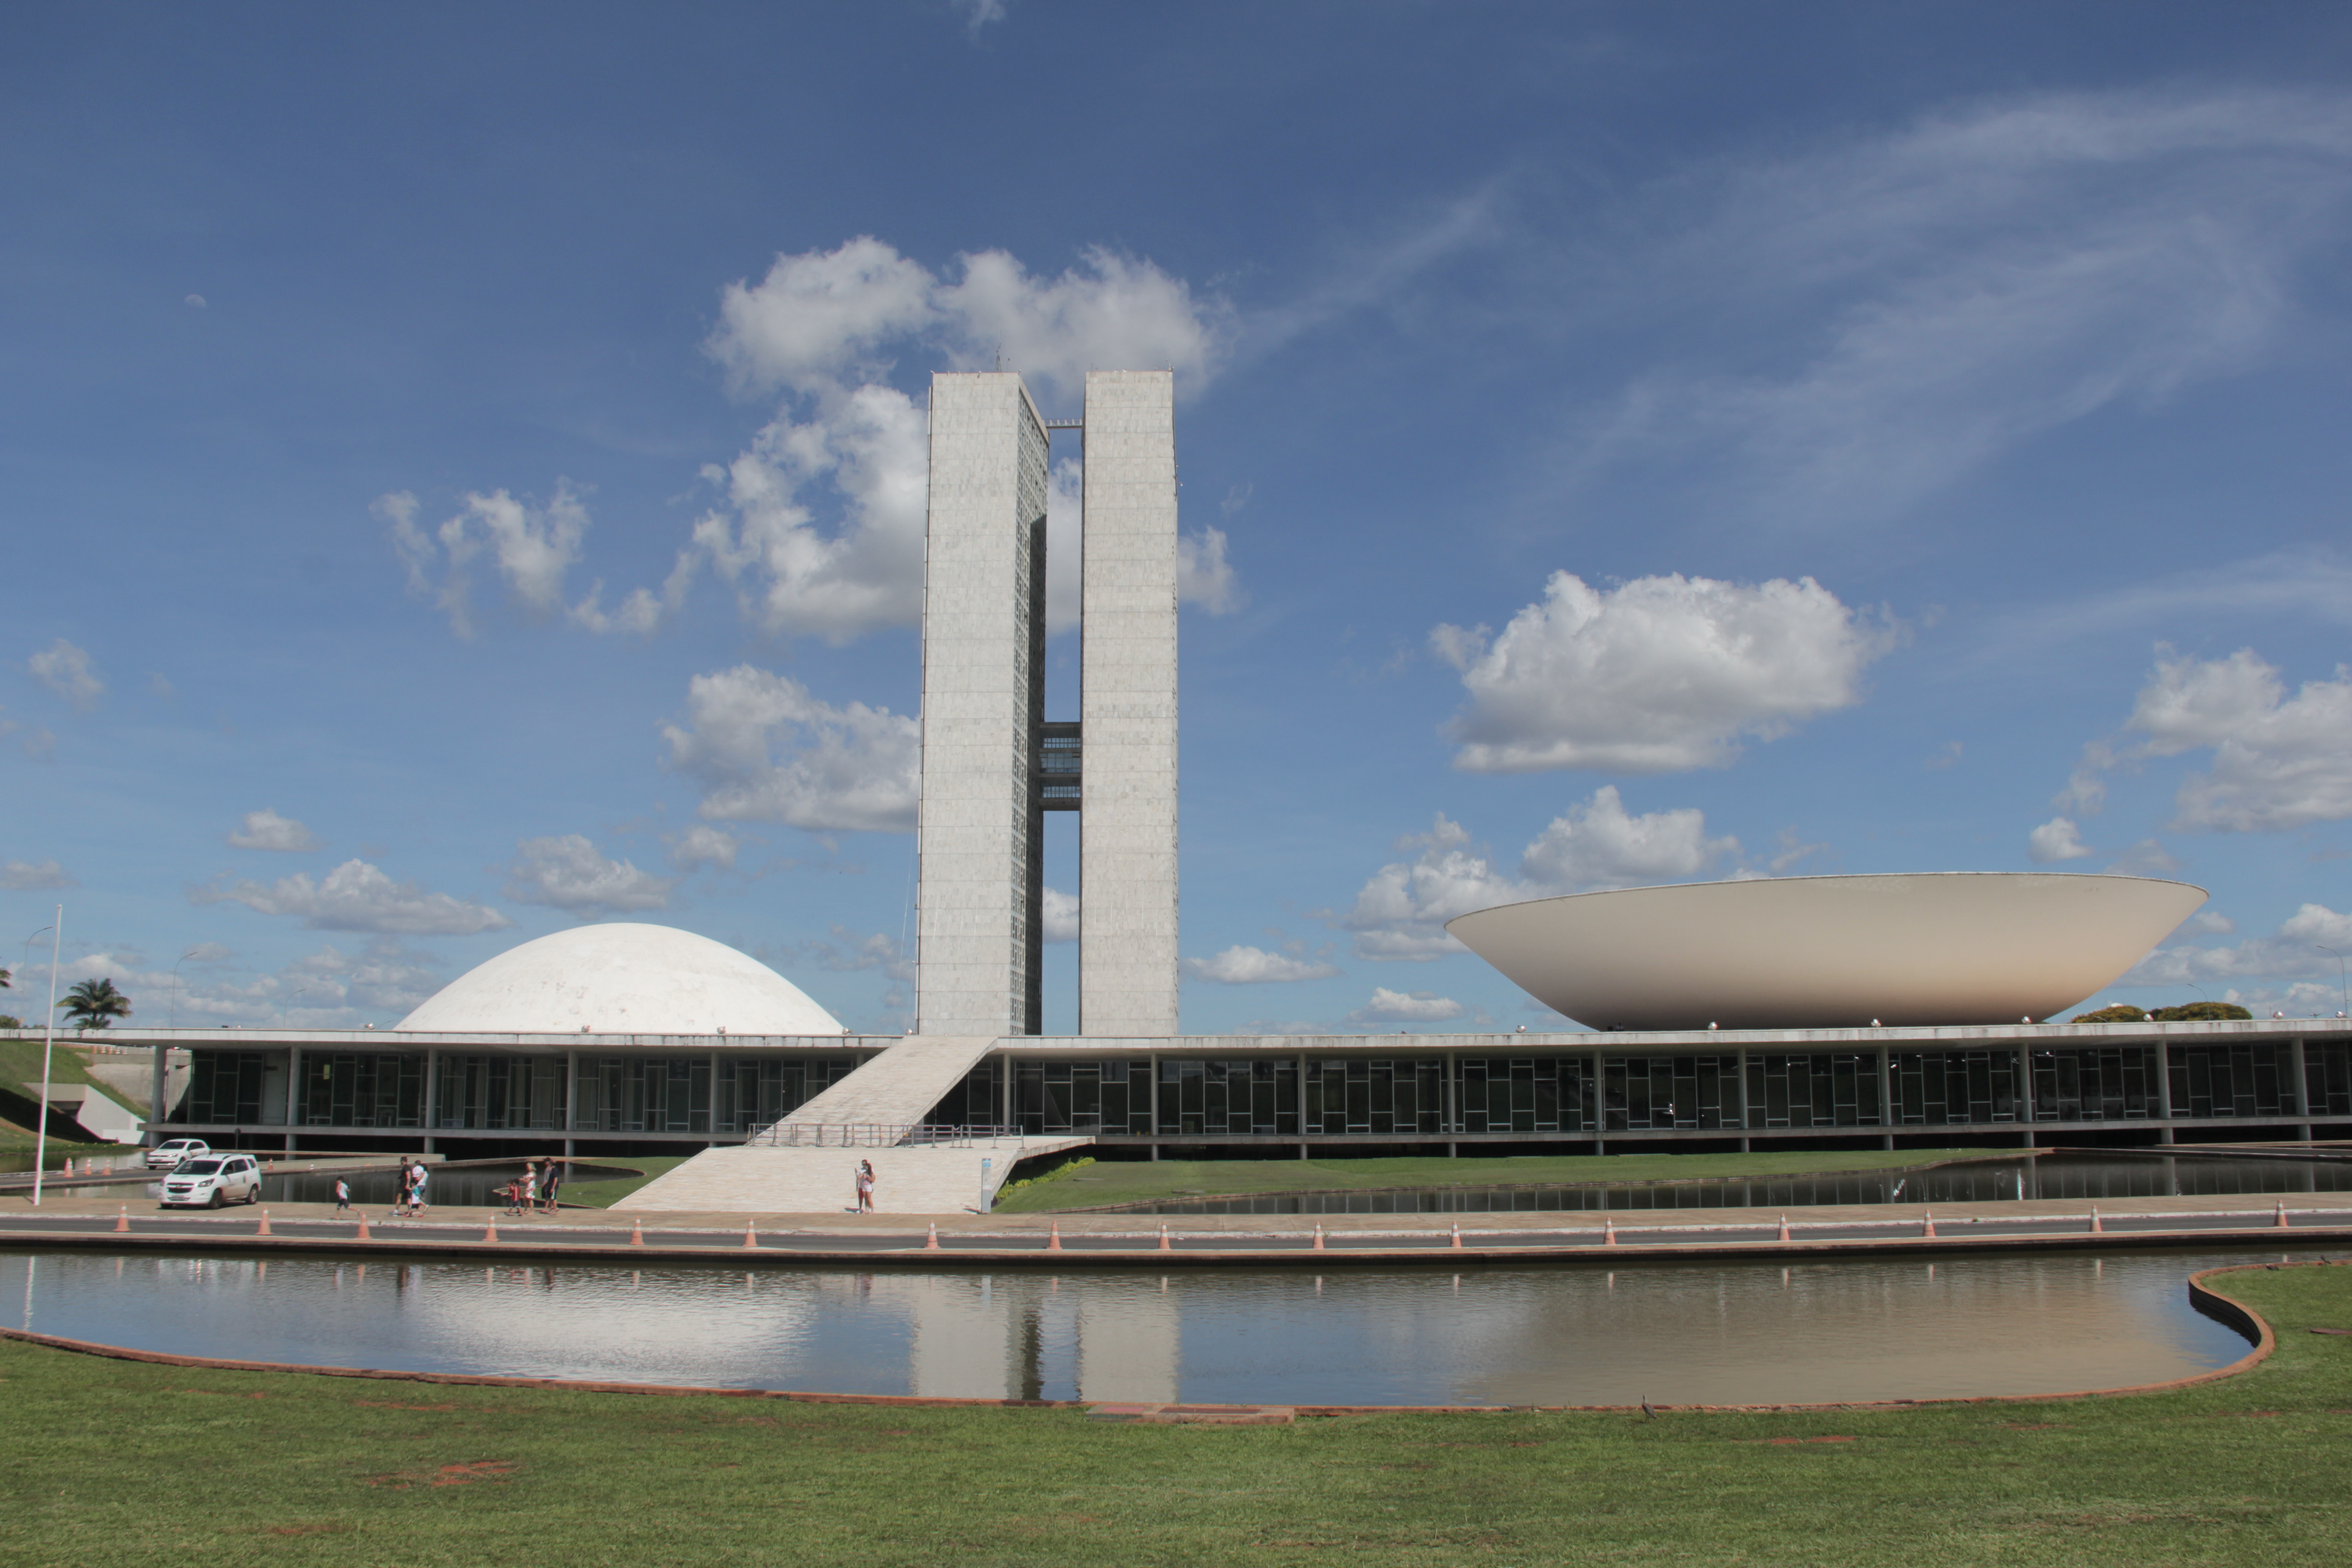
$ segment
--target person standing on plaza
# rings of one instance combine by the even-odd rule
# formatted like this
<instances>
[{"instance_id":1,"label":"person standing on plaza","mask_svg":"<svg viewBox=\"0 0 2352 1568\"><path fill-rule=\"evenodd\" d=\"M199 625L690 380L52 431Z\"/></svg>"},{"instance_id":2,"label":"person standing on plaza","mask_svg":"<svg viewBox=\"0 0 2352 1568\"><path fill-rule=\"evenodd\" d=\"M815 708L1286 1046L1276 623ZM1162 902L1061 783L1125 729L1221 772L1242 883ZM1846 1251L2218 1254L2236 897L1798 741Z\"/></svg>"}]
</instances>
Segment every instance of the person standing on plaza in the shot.
<instances>
[{"instance_id":1,"label":"person standing on plaza","mask_svg":"<svg viewBox=\"0 0 2352 1568\"><path fill-rule=\"evenodd\" d=\"M519 1208L527 1215L537 1211L541 1176L541 1167L539 1160L527 1160L519 1197Z\"/></svg>"},{"instance_id":2,"label":"person standing on plaza","mask_svg":"<svg viewBox=\"0 0 2352 1568\"><path fill-rule=\"evenodd\" d=\"M558 1193L562 1178L562 1161L551 1157L544 1165L541 1186L541 1200L547 1214L553 1215L558 1212Z\"/></svg>"},{"instance_id":3,"label":"person standing on plaza","mask_svg":"<svg viewBox=\"0 0 2352 1568\"><path fill-rule=\"evenodd\" d=\"M873 1213L873 1196L875 1185L875 1174L869 1161L860 1160L856 1179L856 1202L857 1213Z\"/></svg>"},{"instance_id":4,"label":"person standing on plaza","mask_svg":"<svg viewBox=\"0 0 2352 1568\"><path fill-rule=\"evenodd\" d=\"M425 1191L430 1171L423 1162L419 1160L415 1166L410 1190L412 1216L420 1216L426 1207Z\"/></svg>"},{"instance_id":5,"label":"person standing on plaza","mask_svg":"<svg viewBox=\"0 0 2352 1568\"><path fill-rule=\"evenodd\" d=\"M334 1190L336 1200L335 1213L339 1215L348 1211L350 1207L350 1188L347 1181L339 1176L334 1183Z\"/></svg>"}]
</instances>

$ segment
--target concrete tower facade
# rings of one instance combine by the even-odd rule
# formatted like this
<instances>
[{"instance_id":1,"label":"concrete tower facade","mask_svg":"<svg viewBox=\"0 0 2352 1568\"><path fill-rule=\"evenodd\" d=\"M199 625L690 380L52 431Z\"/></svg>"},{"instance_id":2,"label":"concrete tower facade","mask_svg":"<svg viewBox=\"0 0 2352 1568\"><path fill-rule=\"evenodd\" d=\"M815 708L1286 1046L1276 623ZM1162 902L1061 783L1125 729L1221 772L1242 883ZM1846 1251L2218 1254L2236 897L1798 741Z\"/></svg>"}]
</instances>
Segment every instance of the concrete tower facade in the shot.
<instances>
[{"instance_id":1,"label":"concrete tower facade","mask_svg":"<svg viewBox=\"0 0 2352 1568\"><path fill-rule=\"evenodd\" d=\"M919 839L918 1030L924 1035L1002 1037L1040 1031L1044 813L1080 811L1080 1032L1096 1036L1173 1037L1177 1025L1177 515L1171 372L1094 372L1087 377L1080 721L1047 723L1044 716L1046 428L1015 374L942 374L933 377L924 627L923 755Z\"/></svg>"},{"instance_id":2,"label":"concrete tower facade","mask_svg":"<svg viewBox=\"0 0 2352 1568\"><path fill-rule=\"evenodd\" d=\"M1002 1037L1036 1032L1042 868L1036 861L1034 752L1043 704L1044 573L1048 448L1045 426L1017 374L939 374L932 384L923 634L922 772L918 835L919 1032L927 1035Z\"/></svg>"},{"instance_id":3,"label":"concrete tower facade","mask_svg":"<svg viewBox=\"0 0 2352 1568\"><path fill-rule=\"evenodd\" d=\"M1081 865L1079 1033L1105 1037L1173 1037L1177 1031L1178 946L1177 490L1171 371L1090 372L1085 403Z\"/></svg>"}]
</instances>

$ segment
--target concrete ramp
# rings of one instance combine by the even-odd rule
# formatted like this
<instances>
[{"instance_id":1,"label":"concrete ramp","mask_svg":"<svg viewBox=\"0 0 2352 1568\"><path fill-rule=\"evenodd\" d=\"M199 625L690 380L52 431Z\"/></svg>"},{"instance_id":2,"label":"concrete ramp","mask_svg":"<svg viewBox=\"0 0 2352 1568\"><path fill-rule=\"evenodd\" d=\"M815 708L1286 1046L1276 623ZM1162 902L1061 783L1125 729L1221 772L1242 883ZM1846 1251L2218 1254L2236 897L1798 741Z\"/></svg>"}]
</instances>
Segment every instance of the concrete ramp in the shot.
<instances>
[{"instance_id":1,"label":"concrete ramp","mask_svg":"<svg viewBox=\"0 0 2352 1568\"><path fill-rule=\"evenodd\" d=\"M836 1215L855 1210L855 1171L860 1159L871 1162L876 1173L875 1212L894 1215L946 1215L973 1212L982 1206L983 1187L992 1197L1019 1159L1088 1144L1086 1136L977 1139L965 1143L866 1148L740 1145L708 1150L612 1205L617 1211Z\"/></svg>"},{"instance_id":2,"label":"concrete ramp","mask_svg":"<svg viewBox=\"0 0 2352 1568\"><path fill-rule=\"evenodd\" d=\"M919 1125L996 1042L994 1037L913 1035L897 1042L786 1117L780 1126L785 1129L845 1126L884 1127Z\"/></svg>"}]
</instances>

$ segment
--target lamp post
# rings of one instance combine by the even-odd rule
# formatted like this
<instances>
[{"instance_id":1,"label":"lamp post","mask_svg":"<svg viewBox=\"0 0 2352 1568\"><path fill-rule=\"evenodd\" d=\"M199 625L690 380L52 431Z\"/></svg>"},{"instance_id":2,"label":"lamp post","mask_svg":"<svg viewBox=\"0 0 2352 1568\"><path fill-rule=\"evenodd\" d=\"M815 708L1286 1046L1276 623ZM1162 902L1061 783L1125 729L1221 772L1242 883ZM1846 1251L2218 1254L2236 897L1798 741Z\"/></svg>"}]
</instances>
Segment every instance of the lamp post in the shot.
<instances>
[{"instance_id":1,"label":"lamp post","mask_svg":"<svg viewBox=\"0 0 2352 1568\"><path fill-rule=\"evenodd\" d=\"M2345 1011L2338 1016L2352 1017L2352 984L2347 984L2347 967L2345 956L2341 952L2326 944L2313 944L2316 950L2327 952L2339 959L2339 983L2340 997L2344 1000Z\"/></svg>"},{"instance_id":2,"label":"lamp post","mask_svg":"<svg viewBox=\"0 0 2352 1568\"><path fill-rule=\"evenodd\" d=\"M33 1205L37 1208L42 1203L46 1136L54 1042L56 1000L55 996L61 941L62 903L56 906L54 921L49 929L53 941L52 961L48 975L48 1007L45 1018L45 1044L39 1110L37 1123L37 1142Z\"/></svg>"},{"instance_id":3,"label":"lamp post","mask_svg":"<svg viewBox=\"0 0 2352 1568\"><path fill-rule=\"evenodd\" d=\"M176 1027L176 1001L178 969L189 959L197 955L198 949L190 949L175 963L172 973L173 978L168 1026Z\"/></svg>"}]
</instances>

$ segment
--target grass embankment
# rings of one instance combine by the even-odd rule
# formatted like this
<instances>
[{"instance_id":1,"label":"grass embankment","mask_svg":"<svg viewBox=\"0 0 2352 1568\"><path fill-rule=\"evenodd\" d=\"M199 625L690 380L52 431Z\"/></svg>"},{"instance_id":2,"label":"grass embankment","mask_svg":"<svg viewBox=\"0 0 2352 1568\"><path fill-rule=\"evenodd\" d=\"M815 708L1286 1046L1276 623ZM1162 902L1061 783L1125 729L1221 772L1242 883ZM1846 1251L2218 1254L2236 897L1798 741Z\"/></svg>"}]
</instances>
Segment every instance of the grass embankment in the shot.
<instances>
[{"instance_id":1,"label":"grass embankment","mask_svg":"<svg viewBox=\"0 0 2352 1568\"><path fill-rule=\"evenodd\" d=\"M1001 1197L995 1207L1002 1213L1044 1213L1188 1198L1395 1188L1480 1187L1734 1179L1915 1168L1951 1159L2003 1157L2002 1150L1955 1149L1859 1152L1561 1156L1226 1161L1093 1162L1028 1182Z\"/></svg>"},{"instance_id":2,"label":"grass embankment","mask_svg":"<svg viewBox=\"0 0 2352 1568\"><path fill-rule=\"evenodd\" d=\"M1675 1562L1831 1564L2338 1564L2352 1543L2352 1494L2340 1458L2352 1432L2352 1338L2311 1335L2311 1326L2352 1327L2352 1267L2238 1274L2224 1286L2279 1330L2279 1352L2243 1376L2171 1394L2062 1402L1793 1414L1375 1415L1256 1429L1101 1425L1075 1411L901 1408L497 1389L163 1368L0 1342L13 1457L1 1487L11 1562L99 1565L164 1560L309 1564L564 1562L666 1564L1384 1564Z\"/></svg>"},{"instance_id":3,"label":"grass embankment","mask_svg":"<svg viewBox=\"0 0 2352 1568\"><path fill-rule=\"evenodd\" d=\"M580 1156L580 1163L636 1171L638 1175L598 1181L565 1182L558 1196L562 1204L604 1208L685 1163L689 1156L648 1157L616 1157Z\"/></svg>"}]
</instances>

